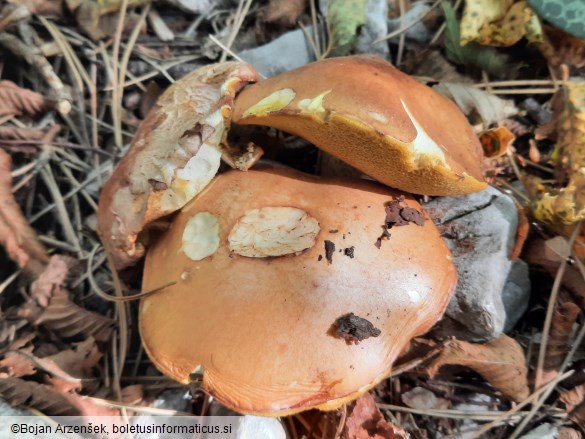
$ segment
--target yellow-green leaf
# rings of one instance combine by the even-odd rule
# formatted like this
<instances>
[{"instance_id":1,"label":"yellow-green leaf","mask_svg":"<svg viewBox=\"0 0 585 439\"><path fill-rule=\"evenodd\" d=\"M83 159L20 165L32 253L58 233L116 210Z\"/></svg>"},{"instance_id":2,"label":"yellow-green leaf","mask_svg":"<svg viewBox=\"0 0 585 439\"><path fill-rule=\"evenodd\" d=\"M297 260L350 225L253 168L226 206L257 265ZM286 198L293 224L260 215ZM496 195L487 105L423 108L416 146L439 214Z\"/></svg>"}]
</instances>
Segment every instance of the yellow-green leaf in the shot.
<instances>
[{"instance_id":1,"label":"yellow-green leaf","mask_svg":"<svg viewBox=\"0 0 585 439\"><path fill-rule=\"evenodd\" d=\"M526 1L502 0L467 0L461 22L461 44L466 44L472 41L491 46L509 46L514 44L524 37L532 41L543 41L543 34L539 19Z\"/></svg>"},{"instance_id":2,"label":"yellow-green leaf","mask_svg":"<svg viewBox=\"0 0 585 439\"><path fill-rule=\"evenodd\" d=\"M529 186L536 197L532 207L535 217L541 221L549 223L571 224L585 218L585 82L579 81L577 82L568 82L563 88L564 107L558 117L557 126L557 141L552 156L555 167L557 181L561 183L566 182L565 186L559 189L540 184L533 184Z\"/></svg>"}]
</instances>

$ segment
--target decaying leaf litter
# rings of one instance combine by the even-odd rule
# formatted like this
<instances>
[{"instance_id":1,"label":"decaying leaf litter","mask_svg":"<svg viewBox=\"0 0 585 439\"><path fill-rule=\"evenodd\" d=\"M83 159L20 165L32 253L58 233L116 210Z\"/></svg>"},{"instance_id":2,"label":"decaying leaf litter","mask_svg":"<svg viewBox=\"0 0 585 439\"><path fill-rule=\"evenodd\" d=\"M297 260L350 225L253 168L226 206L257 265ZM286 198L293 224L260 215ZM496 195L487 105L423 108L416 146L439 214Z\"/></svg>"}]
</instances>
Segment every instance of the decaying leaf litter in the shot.
<instances>
[{"instance_id":1,"label":"decaying leaf litter","mask_svg":"<svg viewBox=\"0 0 585 439\"><path fill-rule=\"evenodd\" d=\"M341 2L279 2L191 2L176 0L171 7L145 1L73 2L12 0L0 12L0 42L3 52L0 113L0 242L6 251L2 256L0 342L0 394L9 404L26 406L48 415L79 413L89 415L120 413L120 406L137 413L150 413L153 401L181 387L156 373L141 348L137 334L135 302L123 298L140 292L139 273L112 273L96 233L96 213L99 191L158 95L172 82L197 67L233 57L243 50L257 48L297 29L308 42L311 58L373 51L452 98L469 117L488 152L485 166L488 182L515 196L531 221L523 258L529 262L533 280L529 309L511 332L487 343L421 338L404 355L391 376L358 402L332 413L303 413L284 420L291 437L453 437L516 437L545 424L565 437L581 437L585 415L582 379L585 233L581 226L585 209L585 107L582 81L585 43L573 24L547 15L542 1L433 2L425 5L404 0L387 2L388 22L398 19L398 29L377 32L372 10L386 10L373 2L354 2L348 12ZM265 148L268 157L313 173L322 161L312 146L282 134L260 130L238 133L232 143L251 141ZM179 410L200 414L213 413L215 402L193 388L193 400ZM578 1L558 2L579 11Z\"/></svg>"}]
</instances>

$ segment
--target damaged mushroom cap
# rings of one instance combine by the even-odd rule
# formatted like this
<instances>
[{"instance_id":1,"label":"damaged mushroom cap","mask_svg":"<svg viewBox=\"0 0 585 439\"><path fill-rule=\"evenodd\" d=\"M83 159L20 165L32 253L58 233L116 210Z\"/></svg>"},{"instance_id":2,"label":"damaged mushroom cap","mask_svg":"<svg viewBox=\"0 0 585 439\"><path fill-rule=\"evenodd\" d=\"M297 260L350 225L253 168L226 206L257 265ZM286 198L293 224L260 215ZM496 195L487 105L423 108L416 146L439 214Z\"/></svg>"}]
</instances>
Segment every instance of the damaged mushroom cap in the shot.
<instances>
[{"instance_id":1,"label":"damaged mushroom cap","mask_svg":"<svg viewBox=\"0 0 585 439\"><path fill-rule=\"evenodd\" d=\"M121 160L111 177L104 186L101 194L98 215L98 229L105 247L111 255L116 268L121 269L134 263L143 256L144 250L142 243L138 242L138 235L149 223L182 207L209 183L219 168L221 155L220 144L228 127L234 95L246 84L257 80L257 73L254 68L243 63L231 62L202 67L177 81L163 93L140 126L125 157Z\"/></svg>"},{"instance_id":2,"label":"damaged mushroom cap","mask_svg":"<svg viewBox=\"0 0 585 439\"><path fill-rule=\"evenodd\" d=\"M432 195L457 195L483 190L486 186L482 174L482 148L466 118L453 102L398 70L382 59L372 56L354 56L328 59L310 64L254 84L240 93L234 103L233 122L239 124L257 124L277 128L300 136L386 185L412 193Z\"/></svg>"},{"instance_id":3,"label":"damaged mushroom cap","mask_svg":"<svg viewBox=\"0 0 585 439\"><path fill-rule=\"evenodd\" d=\"M169 228L149 250L145 261L143 291L158 290L141 301L139 321L142 343L156 367L178 382L189 383L191 373L203 366L203 388L225 405L240 412L270 415L293 413L311 408L332 409L362 394L389 374L394 360L412 338L427 331L443 314L456 284L456 273L449 251L432 222L411 197L372 182L321 179L289 170L269 168L245 173L231 171L218 177L177 215ZM392 201L399 203L413 220L390 228L390 237L377 246ZM206 249L190 257L190 246L195 242Z\"/></svg>"}]
</instances>

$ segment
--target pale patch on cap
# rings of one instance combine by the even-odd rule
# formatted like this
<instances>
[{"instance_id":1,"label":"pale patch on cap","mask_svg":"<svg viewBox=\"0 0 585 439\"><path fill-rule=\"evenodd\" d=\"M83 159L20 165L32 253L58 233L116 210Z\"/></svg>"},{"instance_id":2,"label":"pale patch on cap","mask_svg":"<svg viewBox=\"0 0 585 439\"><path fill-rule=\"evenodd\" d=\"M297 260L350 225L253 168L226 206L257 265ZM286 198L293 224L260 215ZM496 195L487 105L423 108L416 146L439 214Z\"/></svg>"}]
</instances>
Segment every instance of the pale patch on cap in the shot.
<instances>
[{"instance_id":1,"label":"pale patch on cap","mask_svg":"<svg viewBox=\"0 0 585 439\"><path fill-rule=\"evenodd\" d=\"M220 240L219 235L219 222L215 216L208 212L199 212L188 220L184 229L182 239L182 250L191 260L201 260L213 254L218 249Z\"/></svg>"},{"instance_id":2,"label":"pale patch on cap","mask_svg":"<svg viewBox=\"0 0 585 439\"><path fill-rule=\"evenodd\" d=\"M302 210L294 207L265 207L247 211L234 226L228 238L230 250L239 255L249 257L273 257L299 253L313 246L320 229L319 222Z\"/></svg>"}]
</instances>

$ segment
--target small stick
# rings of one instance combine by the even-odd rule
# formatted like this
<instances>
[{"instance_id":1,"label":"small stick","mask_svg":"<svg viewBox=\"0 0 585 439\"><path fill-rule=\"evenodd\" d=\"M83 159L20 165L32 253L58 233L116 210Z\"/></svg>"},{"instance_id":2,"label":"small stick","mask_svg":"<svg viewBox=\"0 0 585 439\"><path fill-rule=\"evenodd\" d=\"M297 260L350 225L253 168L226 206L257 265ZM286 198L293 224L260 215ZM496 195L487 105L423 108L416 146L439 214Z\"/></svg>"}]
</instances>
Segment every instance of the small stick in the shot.
<instances>
[{"instance_id":1,"label":"small stick","mask_svg":"<svg viewBox=\"0 0 585 439\"><path fill-rule=\"evenodd\" d=\"M67 114L71 108L70 98L65 91L64 85L53 69L51 65L48 61L41 53L39 48L27 45L15 36L5 32L0 32L0 44L16 55L21 57L28 63L37 69L52 91L56 100L55 109L62 114Z\"/></svg>"}]
</instances>

